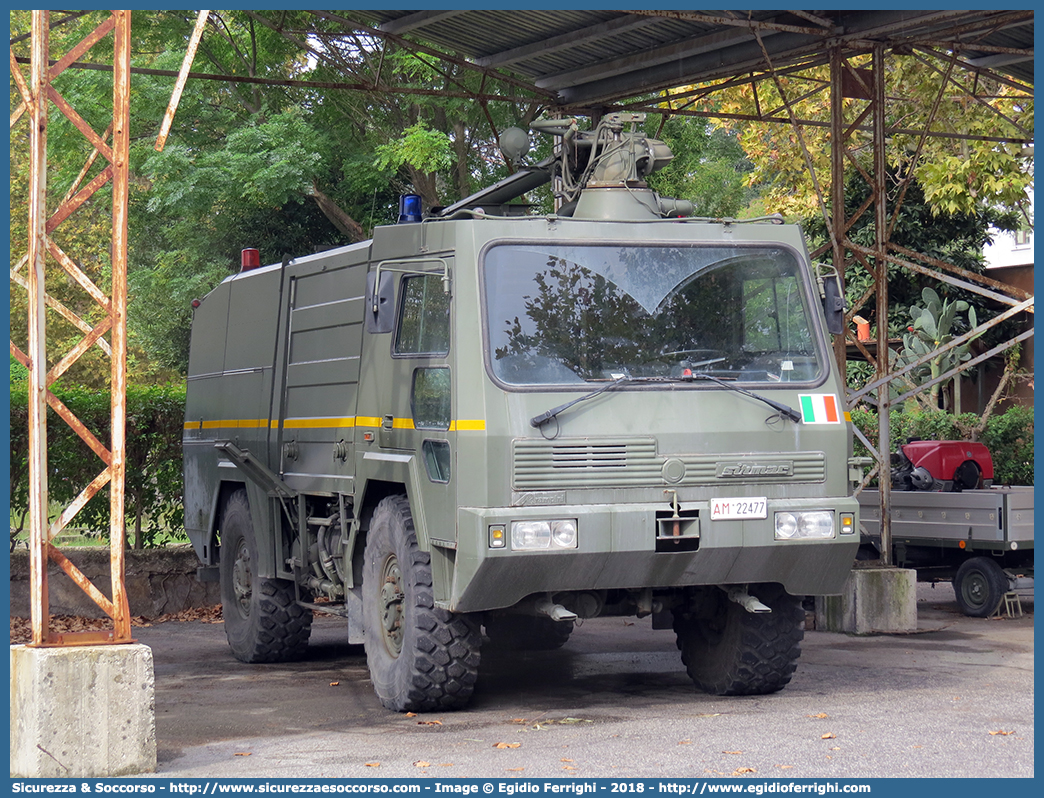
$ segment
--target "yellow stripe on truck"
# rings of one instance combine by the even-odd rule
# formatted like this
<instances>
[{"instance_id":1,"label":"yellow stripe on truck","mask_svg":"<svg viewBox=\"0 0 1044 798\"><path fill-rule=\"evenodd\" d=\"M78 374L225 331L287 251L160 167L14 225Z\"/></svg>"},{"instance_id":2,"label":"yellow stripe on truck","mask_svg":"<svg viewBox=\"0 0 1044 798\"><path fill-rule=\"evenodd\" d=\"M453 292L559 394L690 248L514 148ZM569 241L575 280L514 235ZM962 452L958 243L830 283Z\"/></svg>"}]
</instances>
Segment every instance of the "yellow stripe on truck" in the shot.
<instances>
[{"instance_id":1,"label":"yellow stripe on truck","mask_svg":"<svg viewBox=\"0 0 1044 798\"><path fill-rule=\"evenodd\" d=\"M359 427L382 428L384 419L378 417L352 417L301 418L287 419L283 422L283 429L339 429ZM279 424L278 420L258 419L186 421L182 427L186 430L241 429L278 428ZM462 419L450 422L448 431L483 431L487 428L484 419ZM414 420L407 418L395 418L392 422L392 429L415 430Z\"/></svg>"},{"instance_id":2,"label":"yellow stripe on truck","mask_svg":"<svg viewBox=\"0 0 1044 798\"><path fill-rule=\"evenodd\" d=\"M450 423L449 431L483 431L487 428L484 419L470 420L461 419Z\"/></svg>"},{"instance_id":3,"label":"yellow stripe on truck","mask_svg":"<svg viewBox=\"0 0 1044 798\"><path fill-rule=\"evenodd\" d=\"M358 425L356 417L328 417L326 418L308 418L286 419L283 425L285 429L328 428L352 428ZM273 426L277 426L277 422L273 422Z\"/></svg>"},{"instance_id":4,"label":"yellow stripe on truck","mask_svg":"<svg viewBox=\"0 0 1044 798\"><path fill-rule=\"evenodd\" d=\"M184 430L215 429L227 428L238 429L254 429L268 426L268 419L234 419L230 420L209 420L184 422Z\"/></svg>"}]
</instances>

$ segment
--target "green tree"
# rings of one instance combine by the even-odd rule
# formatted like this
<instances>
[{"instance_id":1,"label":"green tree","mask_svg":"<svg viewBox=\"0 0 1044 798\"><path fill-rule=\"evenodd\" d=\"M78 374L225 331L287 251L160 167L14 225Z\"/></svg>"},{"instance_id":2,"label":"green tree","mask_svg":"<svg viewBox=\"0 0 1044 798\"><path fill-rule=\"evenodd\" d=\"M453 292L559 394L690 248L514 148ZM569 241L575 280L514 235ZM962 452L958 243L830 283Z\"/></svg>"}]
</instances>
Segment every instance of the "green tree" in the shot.
<instances>
[{"instance_id":1,"label":"green tree","mask_svg":"<svg viewBox=\"0 0 1044 798\"><path fill-rule=\"evenodd\" d=\"M984 206L969 212L936 214L925 198L920 183L915 181L906 190L903 202L895 218L890 240L893 244L974 273L985 272L983 248L990 240L992 227L1004 229L1017 222L1016 214ZM887 264L890 306L889 337L900 337L907 325L907 308L917 304L925 287L933 287L945 298L981 303L981 298L974 294L918 274L895 264ZM861 310L859 301L874 284L870 272L855 264L845 274L847 302L854 313ZM871 188L859 175L851 175L846 182L845 199L845 215L850 217L869 200ZM848 230L849 240L868 248L875 247L876 233L873 214L865 213ZM813 248L828 242L829 238L823 216L816 214L805 220L804 229ZM897 200L899 190L890 175L891 200ZM873 307L865 307L862 316L873 316ZM988 342L997 342L1000 338L986 337ZM984 319L996 314L986 312Z\"/></svg>"},{"instance_id":2,"label":"green tree","mask_svg":"<svg viewBox=\"0 0 1044 798\"><path fill-rule=\"evenodd\" d=\"M885 155L893 177L911 175L918 181L929 209L935 215L978 213L985 206L1025 212L1027 188L1032 185L1032 153L1027 154L1021 144L932 136L918 151L918 135L898 132L890 134ZM886 60L887 126L916 131L931 123L932 128L943 132L1020 139L1033 136L1033 95L973 72L957 69L946 82L943 73L916 57L891 53ZM805 153L791 124L730 120L722 123L737 132L745 152L755 166L750 179L768 185L767 195L774 209L792 217L805 218L819 205ZM778 83L768 80L745 84L711 95L718 111L732 114L757 115L760 109L786 109L780 85L796 117L829 123L829 67L823 66L779 77ZM805 126L801 134L822 189L830 170L830 126ZM845 171L873 173L870 131L855 130L848 146L851 158ZM855 124L867 103L847 98L843 100L845 125ZM853 66L869 68L869 56L851 61ZM937 114L930 120L931 110L941 95Z\"/></svg>"},{"instance_id":3,"label":"green tree","mask_svg":"<svg viewBox=\"0 0 1044 798\"><path fill-rule=\"evenodd\" d=\"M420 193L428 207L449 203L509 171L494 150L496 129L525 120L537 107L483 107L482 103L432 96L441 89L478 91L482 78L478 74L351 31L342 24L303 12L212 11L196 67L228 76L256 76L383 87L385 92L320 90L303 86L258 88L219 81L189 81L164 153L152 152L152 137L146 134L135 151L135 167L143 186L132 207L136 269L130 281L135 301L130 318L139 341L158 364L185 371L191 301L237 267L239 249L257 246L265 263L367 238L373 225L396 221L398 194ZM176 70L193 18L183 13L142 14L141 48L150 65ZM138 90L146 100L132 99L143 129L152 130L161 117L169 92L169 79L142 79ZM417 97L396 92L401 89L418 89Z\"/></svg>"},{"instance_id":4,"label":"green tree","mask_svg":"<svg viewBox=\"0 0 1044 798\"><path fill-rule=\"evenodd\" d=\"M649 177L649 185L661 195L691 200L695 206L695 215L716 218L741 216L758 194L761 187L750 184L749 177L755 166L746 156L735 133L698 117L671 116L660 126L660 117L650 116L646 130L648 135L661 138L672 150L675 158L664 168Z\"/></svg>"}]
</instances>

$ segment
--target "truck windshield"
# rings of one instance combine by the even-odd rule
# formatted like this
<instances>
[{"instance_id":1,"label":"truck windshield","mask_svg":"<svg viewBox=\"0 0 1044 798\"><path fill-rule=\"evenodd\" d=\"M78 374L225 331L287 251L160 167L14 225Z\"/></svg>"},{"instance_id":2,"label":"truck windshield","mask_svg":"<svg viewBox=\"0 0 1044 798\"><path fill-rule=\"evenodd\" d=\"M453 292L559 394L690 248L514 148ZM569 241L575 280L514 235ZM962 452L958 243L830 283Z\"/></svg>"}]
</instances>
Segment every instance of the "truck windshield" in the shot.
<instances>
[{"instance_id":1,"label":"truck windshield","mask_svg":"<svg viewBox=\"0 0 1044 798\"><path fill-rule=\"evenodd\" d=\"M556 385L607 381L626 376L670 378L702 373L743 383L816 382L822 377L823 365L812 330L815 317L808 307L809 290L793 251L782 246L660 246L516 243L491 246L484 258L486 316L493 373L503 383L518 385Z\"/></svg>"}]
</instances>

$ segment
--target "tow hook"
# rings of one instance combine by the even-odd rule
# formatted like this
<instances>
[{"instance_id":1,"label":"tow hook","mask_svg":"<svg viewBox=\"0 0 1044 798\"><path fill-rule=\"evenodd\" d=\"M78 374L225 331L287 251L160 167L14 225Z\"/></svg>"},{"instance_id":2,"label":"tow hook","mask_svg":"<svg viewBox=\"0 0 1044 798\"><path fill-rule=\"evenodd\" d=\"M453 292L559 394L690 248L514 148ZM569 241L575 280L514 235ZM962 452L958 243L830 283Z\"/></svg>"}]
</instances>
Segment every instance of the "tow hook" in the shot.
<instances>
[{"instance_id":1,"label":"tow hook","mask_svg":"<svg viewBox=\"0 0 1044 798\"><path fill-rule=\"evenodd\" d=\"M747 611L751 613L770 613L772 609L749 594L743 586L731 586L726 590L728 599L740 605Z\"/></svg>"},{"instance_id":2,"label":"tow hook","mask_svg":"<svg viewBox=\"0 0 1044 798\"><path fill-rule=\"evenodd\" d=\"M671 506L674 514L671 516L672 524L672 536L677 537L681 535L679 505L677 495L677 491L672 489L665 489L663 493L671 496Z\"/></svg>"},{"instance_id":3,"label":"tow hook","mask_svg":"<svg viewBox=\"0 0 1044 798\"><path fill-rule=\"evenodd\" d=\"M553 602L548 598L543 598L537 602L535 608L538 614L550 617L552 620L561 622L578 620L578 616L561 605Z\"/></svg>"}]
</instances>

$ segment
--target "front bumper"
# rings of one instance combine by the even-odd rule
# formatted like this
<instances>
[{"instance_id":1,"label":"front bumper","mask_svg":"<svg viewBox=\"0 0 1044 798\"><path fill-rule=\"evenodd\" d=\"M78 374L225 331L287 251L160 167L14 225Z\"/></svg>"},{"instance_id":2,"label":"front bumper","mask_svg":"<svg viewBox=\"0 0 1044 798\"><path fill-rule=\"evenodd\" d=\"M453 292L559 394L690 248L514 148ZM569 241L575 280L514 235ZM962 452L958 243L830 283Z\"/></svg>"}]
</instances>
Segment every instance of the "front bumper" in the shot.
<instances>
[{"instance_id":1,"label":"front bumper","mask_svg":"<svg viewBox=\"0 0 1044 798\"><path fill-rule=\"evenodd\" d=\"M657 515L663 516L664 505L562 505L550 507L464 508L459 509L454 576L447 608L461 613L510 607L531 594L545 592L777 582L793 595L840 594L855 557L860 535L835 533L833 540L774 540L773 519L774 511L825 510L855 514L858 531L858 503L853 499L769 499L766 519L711 521L709 503L685 503L689 518L696 518L699 539L694 550L656 550ZM524 552L489 548L489 526L517 521L574 518L578 525L577 549Z\"/></svg>"}]
</instances>

